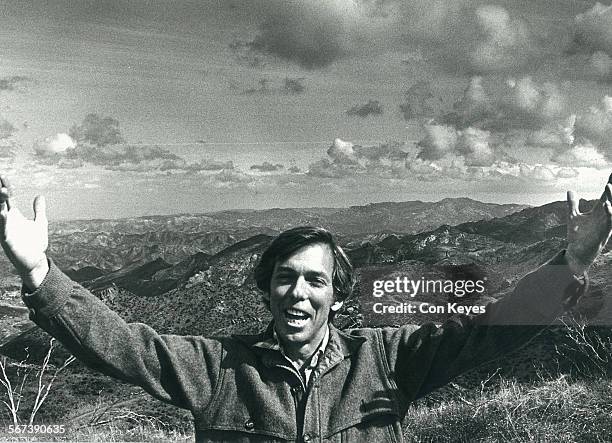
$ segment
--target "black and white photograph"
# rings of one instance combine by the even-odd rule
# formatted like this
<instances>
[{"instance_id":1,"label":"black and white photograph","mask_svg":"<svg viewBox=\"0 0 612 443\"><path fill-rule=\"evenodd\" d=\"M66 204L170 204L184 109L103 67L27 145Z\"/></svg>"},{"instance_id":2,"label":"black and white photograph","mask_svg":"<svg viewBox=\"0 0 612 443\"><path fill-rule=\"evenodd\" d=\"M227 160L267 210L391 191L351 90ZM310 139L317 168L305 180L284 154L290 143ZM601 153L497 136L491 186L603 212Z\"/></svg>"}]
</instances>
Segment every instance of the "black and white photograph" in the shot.
<instances>
[{"instance_id":1,"label":"black and white photograph","mask_svg":"<svg viewBox=\"0 0 612 443\"><path fill-rule=\"evenodd\" d=\"M612 230L612 3L602 0L0 0L0 441L133 442L603 442L612 440L612 254L607 244Z\"/></svg>"}]
</instances>

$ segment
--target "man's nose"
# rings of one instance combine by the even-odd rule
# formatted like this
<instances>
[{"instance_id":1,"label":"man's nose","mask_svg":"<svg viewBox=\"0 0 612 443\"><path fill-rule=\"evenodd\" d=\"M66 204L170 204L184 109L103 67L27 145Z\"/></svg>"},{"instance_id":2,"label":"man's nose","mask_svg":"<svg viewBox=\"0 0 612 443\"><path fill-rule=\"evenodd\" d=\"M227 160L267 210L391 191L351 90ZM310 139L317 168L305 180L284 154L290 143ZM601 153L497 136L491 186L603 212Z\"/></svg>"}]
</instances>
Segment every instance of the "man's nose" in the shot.
<instances>
[{"instance_id":1,"label":"man's nose","mask_svg":"<svg viewBox=\"0 0 612 443\"><path fill-rule=\"evenodd\" d=\"M307 282L303 276L299 276L292 287L290 292L292 297L299 299L304 299L308 297Z\"/></svg>"}]
</instances>

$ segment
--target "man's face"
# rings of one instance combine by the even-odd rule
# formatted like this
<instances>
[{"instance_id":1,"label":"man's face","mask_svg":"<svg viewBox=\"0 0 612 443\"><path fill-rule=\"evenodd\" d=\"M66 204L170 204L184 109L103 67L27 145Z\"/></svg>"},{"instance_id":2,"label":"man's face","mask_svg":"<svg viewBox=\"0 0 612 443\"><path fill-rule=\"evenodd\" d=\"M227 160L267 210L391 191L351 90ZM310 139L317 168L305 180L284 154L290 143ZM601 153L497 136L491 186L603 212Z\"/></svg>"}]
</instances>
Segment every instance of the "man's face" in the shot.
<instances>
[{"instance_id":1,"label":"man's face","mask_svg":"<svg viewBox=\"0 0 612 443\"><path fill-rule=\"evenodd\" d=\"M338 310L343 302L335 302L332 281L334 262L332 252L329 245L317 243L299 249L286 259L276 263L271 280L270 293L266 295L269 299L270 309L275 321L276 331L284 345L302 345L313 342L318 343L324 336L330 310Z\"/></svg>"}]
</instances>

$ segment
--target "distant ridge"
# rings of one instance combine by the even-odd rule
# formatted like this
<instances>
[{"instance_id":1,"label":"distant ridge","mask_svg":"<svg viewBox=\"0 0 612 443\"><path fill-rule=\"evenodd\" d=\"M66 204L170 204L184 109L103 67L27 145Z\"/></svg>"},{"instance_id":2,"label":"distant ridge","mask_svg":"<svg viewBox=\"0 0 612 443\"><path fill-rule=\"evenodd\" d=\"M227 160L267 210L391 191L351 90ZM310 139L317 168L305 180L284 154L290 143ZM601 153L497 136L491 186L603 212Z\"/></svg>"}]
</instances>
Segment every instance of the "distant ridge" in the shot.
<instances>
[{"instance_id":1,"label":"distant ridge","mask_svg":"<svg viewBox=\"0 0 612 443\"><path fill-rule=\"evenodd\" d=\"M300 225L313 225L325 227L335 233L343 244L360 244L367 240L375 242L392 234L400 235L413 234L434 229L443 224L453 225L505 216L528 207L524 205L501 205L481 202L468 198L446 198L438 202L409 201L401 202L381 202L343 208L279 208L256 210L229 210L203 214L154 215L130 218L102 220L51 221L49 254L61 268L66 270L78 280L89 280L123 269L127 266L139 266L159 258L173 266L198 253L212 256L226 248L256 235L274 236L283 230ZM4 278L9 284L18 285L19 281L7 260L2 256L0 260L0 282Z\"/></svg>"},{"instance_id":2,"label":"distant ridge","mask_svg":"<svg viewBox=\"0 0 612 443\"><path fill-rule=\"evenodd\" d=\"M272 239L274 234L260 232L243 239L237 240L212 255L199 251L173 264L157 256L139 266L132 263L120 270L95 278L96 270L86 269L81 275L94 275L93 280L83 282L128 320L145 322L163 332L207 335L260 330L269 319L269 313L261 303L261 295L253 282L252 271L263 251ZM380 232L381 223L371 225L369 233L340 236L340 241L360 273L370 268L393 263L398 264L409 273L446 276L465 272L487 276L487 298L498 298L511 291L518 278L553 256L563 247L565 236L565 202L556 202L539 207L523 209L500 217L453 225L441 224L433 229L411 234L390 231ZM372 319L362 308L363 299L354 298L337 318L342 325L371 324ZM392 207L412 210L420 205L413 202L380 203L342 210L347 215L362 211L369 215ZM18 343L41 343L42 338L33 331L29 331L1 349L6 353L20 349ZM471 209L482 204L471 200L446 199L436 204L437 208L464 207L466 202ZM417 322L423 319L405 317L404 321ZM162 255L164 247L159 245L155 250ZM159 312L169 313L160 317Z\"/></svg>"}]
</instances>

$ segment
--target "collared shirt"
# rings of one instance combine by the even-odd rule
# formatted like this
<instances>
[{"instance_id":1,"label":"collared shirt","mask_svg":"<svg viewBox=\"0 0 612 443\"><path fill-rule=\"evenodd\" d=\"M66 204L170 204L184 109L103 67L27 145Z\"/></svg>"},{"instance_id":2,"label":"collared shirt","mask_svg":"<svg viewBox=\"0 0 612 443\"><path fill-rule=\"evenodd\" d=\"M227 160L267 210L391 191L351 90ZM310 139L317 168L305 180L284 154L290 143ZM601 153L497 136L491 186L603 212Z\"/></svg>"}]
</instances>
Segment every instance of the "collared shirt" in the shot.
<instances>
[{"instance_id":1,"label":"collared shirt","mask_svg":"<svg viewBox=\"0 0 612 443\"><path fill-rule=\"evenodd\" d=\"M286 361L290 363L291 367L295 369L300 376L305 387L307 387L312 373L318 364L326 349L329 341L329 326L326 326L326 329L324 337L317 349L309 359L301 365L287 356L283 349L275 329L273 329L273 334L270 339L257 343L256 346L263 348L279 351Z\"/></svg>"}]
</instances>

